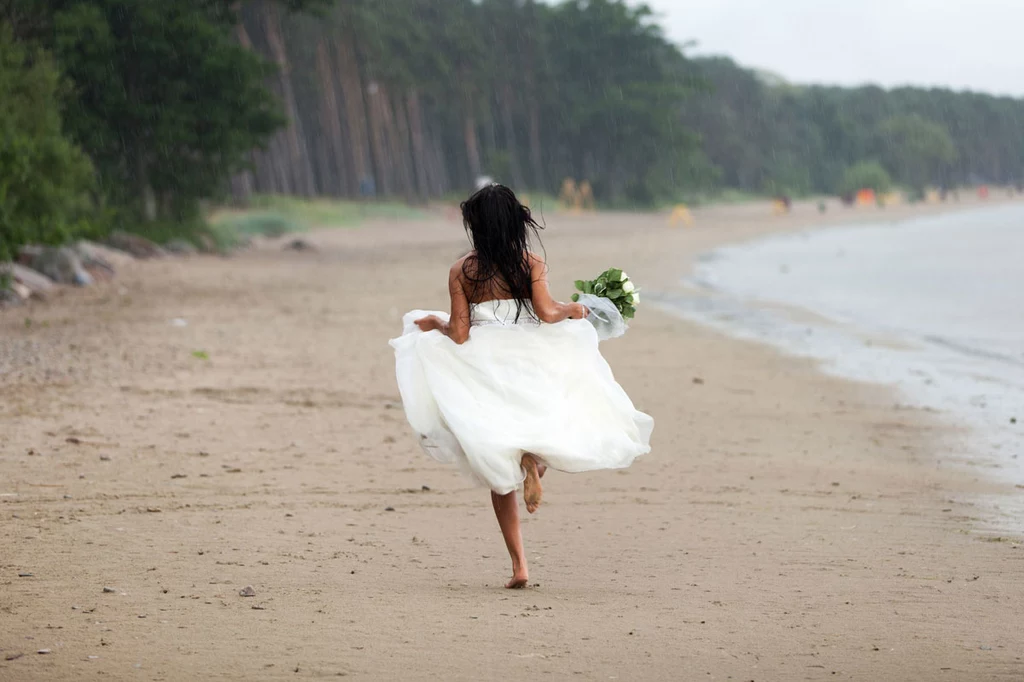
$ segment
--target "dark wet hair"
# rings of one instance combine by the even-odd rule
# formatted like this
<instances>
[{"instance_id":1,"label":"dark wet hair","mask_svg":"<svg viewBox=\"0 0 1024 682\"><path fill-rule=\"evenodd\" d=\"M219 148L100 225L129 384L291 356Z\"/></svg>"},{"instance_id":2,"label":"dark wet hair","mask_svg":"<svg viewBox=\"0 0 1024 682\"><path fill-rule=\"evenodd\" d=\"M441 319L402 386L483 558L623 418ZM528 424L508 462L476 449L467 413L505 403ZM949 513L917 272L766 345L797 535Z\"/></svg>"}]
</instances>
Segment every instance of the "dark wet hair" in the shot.
<instances>
[{"instance_id":1,"label":"dark wet hair","mask_svg":"<svg viewBox=\"0 0 1024 682\"><path fill-rule=\"evenodd\" d=\"M497 184L491 184L477 191L461 205L464 226L475 250L463 263L463 272L470 301L489 296L514 299L517 305L516 322L520 317L525 303L532 298L532 277L529 255L531 236L539 241L538 230L543 228L532 218L530 209L522 204L510 188Z\"/></svg>"}]
</instances>

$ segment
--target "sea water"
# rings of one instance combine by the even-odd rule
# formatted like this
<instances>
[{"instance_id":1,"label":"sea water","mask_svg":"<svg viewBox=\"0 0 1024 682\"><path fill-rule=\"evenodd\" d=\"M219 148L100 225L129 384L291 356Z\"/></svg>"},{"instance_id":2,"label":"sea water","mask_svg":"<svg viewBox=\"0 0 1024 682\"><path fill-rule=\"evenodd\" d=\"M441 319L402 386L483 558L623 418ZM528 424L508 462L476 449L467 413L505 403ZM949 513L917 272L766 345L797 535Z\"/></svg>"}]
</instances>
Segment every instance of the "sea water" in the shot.
<instances>
[{"instance_id":1,"label":"sea water","mask_svg":"<svg viewBox=\"0 0 1024 682\"><path fill-rule=\"evenodd\" d=\"M970 437L961 455L1003 479L1024 485L1024 205L1003 206L889 223L810 230L719 249L702 257L687 283L692 294L663 298L661 302L683 315L740 337L769 343L789 353L818 359L825 370L844 377L892 385L909 404L933 409L969 428Z\"/></svg>"}]
</instances>

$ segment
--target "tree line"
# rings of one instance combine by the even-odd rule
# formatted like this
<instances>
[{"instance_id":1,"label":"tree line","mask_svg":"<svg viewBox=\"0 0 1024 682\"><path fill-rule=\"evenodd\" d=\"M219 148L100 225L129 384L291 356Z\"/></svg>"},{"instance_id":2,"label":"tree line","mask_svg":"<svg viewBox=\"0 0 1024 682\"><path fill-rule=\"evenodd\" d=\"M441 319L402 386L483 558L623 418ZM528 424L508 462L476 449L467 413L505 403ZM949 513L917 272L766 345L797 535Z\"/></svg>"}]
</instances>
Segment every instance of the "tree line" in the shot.
<instances>
[{"instance_id":1,"label":"tree line","mask_svg":"<svg viewBox=\"0 0 1024 682\"><path fill-rule=\"evenodd\" d=\"M1021 100L945 90L796 87L720 58L692 58L666 38L650 10L615 0L565 0L556 4L515 0L0 0L0 260L25 241L55 241L73 234L162 226L171 232L200 224L203 201L245 200L255 194L422 200L465 194L482 174L532 192L555 192L566 176L589 182L598 201L606 205L649 206L727 187L758 193L841 193L861 184L899 183L913 190L975 182L1019 184L1024 174L1024 104Z\"/></svg>"},{"instance_id":2,"label":"tree line","mask_svg":"<svg viewBox=\"0 0 1024 682\"><path fill-rule=\"evenodd\" d=\"M858 88L796 87L740 67L726 58L704 58L691 63L715 86L713 92L698 95L685 106L682 121L701 134L703 151L722 185L757 192L817 193L832 194L852 190L850 181L870 166L877 181L890 180L918 194L927 186L946 188L972 184L1019 185L1024 179L1024 100L943 89L862 87Z\"/></svg>"}]
</instances>

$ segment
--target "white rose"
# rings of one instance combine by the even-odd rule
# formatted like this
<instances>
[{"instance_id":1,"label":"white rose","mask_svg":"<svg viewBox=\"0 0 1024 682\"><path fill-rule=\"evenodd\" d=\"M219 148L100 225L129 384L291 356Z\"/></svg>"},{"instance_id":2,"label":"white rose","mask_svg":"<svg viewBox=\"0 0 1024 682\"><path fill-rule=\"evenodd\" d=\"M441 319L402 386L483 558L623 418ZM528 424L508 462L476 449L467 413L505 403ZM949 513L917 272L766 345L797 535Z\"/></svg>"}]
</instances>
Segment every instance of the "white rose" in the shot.
<instances>
[{"instance_id":1,"label":"white rose","mask_svg":"<svg viewBox=\"0 0 1024 682\"><path fill-rule=\"evenodd\" d=\"M621 273L620 282L624 282L628 280L628 276L623 270Z\"/></svg>"},{"instance_id":2,"label":"white rose","mask_svg":"<svg viewBox=\"0 0 1024 682\"><path fill-rule=\"evenodd\" d=\"M635 290L635 286L632 282L627 280L622 284L622 290L626 293L633 293Z\"/></svg>"},{"instance_id":3,"label":"white rose","mask_svg":"<svg viewBox=\"0 0 1024 682\"><path fill-rule=\"evenodd\" d=\"M640 294L638 291L634 291L630 297L630 303L635 305L640 302Z\"/></svg>"}]
</instances>

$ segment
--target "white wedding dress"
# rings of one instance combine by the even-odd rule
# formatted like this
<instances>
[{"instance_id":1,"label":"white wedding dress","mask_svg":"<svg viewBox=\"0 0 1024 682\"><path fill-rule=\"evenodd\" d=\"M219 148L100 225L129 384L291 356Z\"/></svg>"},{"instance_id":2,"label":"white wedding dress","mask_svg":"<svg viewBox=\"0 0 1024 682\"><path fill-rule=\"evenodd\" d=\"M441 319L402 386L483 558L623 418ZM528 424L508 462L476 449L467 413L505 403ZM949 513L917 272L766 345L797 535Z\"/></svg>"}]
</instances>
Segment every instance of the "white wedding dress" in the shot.
<instances>
[{"instance_id":1,"label":"white wedding dress","mask_svg":"<svg viewBox=\"0 0 1024 682\"><path fill-rule=\"evenodd\" d=\"M460 346L439 331L421 332L413 321L432 313L447 321L446 313L416 310L403 316L404 334L390 342L395 351L397 379L407 418L428 454L441 462L455 463L477 481L502 495L516 490L526 477L519 463L524 453L531 453L549 467L568 473L628 467L636 457L648 453L654 419L636 410L598 350L598 338L593 326L586 320L568 320L555 324L538 323L526 303L517 323L515 301L497 300L472 306L470 338Z\"/></svg>"}]
</instances>

